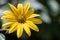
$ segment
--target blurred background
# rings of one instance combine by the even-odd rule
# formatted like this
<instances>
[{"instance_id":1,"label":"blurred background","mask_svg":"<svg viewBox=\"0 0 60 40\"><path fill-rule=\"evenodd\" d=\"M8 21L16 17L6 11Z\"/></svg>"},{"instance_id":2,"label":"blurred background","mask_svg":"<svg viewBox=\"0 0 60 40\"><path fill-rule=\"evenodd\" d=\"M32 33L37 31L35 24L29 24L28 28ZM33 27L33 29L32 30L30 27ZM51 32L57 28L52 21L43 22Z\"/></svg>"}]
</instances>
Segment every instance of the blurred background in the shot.
<instances>
[{"instance_id":1,"label":"blurred background","mask_svg":"<svg viewBox=\"0 0 60 40\"><path fill-rule=\"evenodd\" d=\"M39 19L40 18L43 22L42 24L37 25L40 31L38 32L34 32L36 31L31 30L31 37L28 37L25 32L23 33L22 37L18 39L16 36L16 33L15 32L11 34L7 34L6 31L7 30L1 30L3 31L0 30L0 40L60 40L60 0L0 0L0 17L1 19L1 16L5 15L3 13L4 10L10 10L8 3L10 3L16 6L18 3L26 4L26 2L30 2L31 4L31 6L30 7L35 9L35 13L41 14L40 15ZM2 24L6 22L7 21L4 21L0 19L0 29L2 29L2 27L3 29Z\"/></svg>"}]
</instances>

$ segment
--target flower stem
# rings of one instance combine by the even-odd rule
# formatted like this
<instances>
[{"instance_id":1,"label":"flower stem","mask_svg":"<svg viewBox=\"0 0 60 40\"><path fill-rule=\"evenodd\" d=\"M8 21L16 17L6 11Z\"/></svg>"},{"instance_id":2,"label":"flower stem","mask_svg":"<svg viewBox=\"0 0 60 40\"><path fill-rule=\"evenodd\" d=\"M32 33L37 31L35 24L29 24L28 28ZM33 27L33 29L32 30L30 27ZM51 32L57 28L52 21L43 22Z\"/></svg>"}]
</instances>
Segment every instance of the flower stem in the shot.
<instances>
[{"instance_id":1,"label":"flower stem","mask_svg":"<svg viewBox=\"0 0 60 40\"><path fill-rule=\"evenodd\" d=\"M0 31L5 31L10 29L0 29Z\"/></svg>"}]
</instances>

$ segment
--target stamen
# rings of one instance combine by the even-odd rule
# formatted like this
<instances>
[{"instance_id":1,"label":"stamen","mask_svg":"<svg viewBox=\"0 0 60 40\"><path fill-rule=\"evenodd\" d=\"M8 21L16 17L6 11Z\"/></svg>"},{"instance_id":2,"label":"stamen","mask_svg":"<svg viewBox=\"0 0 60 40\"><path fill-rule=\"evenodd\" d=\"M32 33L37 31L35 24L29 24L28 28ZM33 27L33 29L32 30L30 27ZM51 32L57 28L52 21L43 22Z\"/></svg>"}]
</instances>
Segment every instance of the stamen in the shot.
<instances>
[{"instance_id":1,"label":"stamen","mask_svg":"<svg viewBox=\"0 0 60 40\"><path fill-rule=\"evenodd\" d=\"M25 22L25 18L24 17L20 17L18 20L19 23L24 23Z\"/></svg>"}]
</instances>

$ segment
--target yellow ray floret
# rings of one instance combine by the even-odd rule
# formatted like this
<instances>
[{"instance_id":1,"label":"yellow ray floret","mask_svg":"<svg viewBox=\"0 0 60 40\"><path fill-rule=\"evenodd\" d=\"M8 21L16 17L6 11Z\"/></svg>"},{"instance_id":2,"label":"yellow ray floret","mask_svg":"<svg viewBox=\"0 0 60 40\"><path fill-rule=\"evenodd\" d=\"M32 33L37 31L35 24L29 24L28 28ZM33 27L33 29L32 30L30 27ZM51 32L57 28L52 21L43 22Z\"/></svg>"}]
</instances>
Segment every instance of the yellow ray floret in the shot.
<instances>
[{"instance_id":1,"label":"yellow ray floret","mask_svg":"<svg viewBox=\"0 0 60 40\"><path fill-rule=\"evenodd\" d=\"M34 14L34 9L29 9L30 7L30 3L25 3L27 4L23 6L23 5L19 3L16 8L14 5L10 4L9 5L12 11L7 10L3 12L5 15L6 16L2 16L1 19L3 20L7 20L8 22L4 24L3 23L4 28L8 28L8 30L9 28L8 33L12 33L16 31L17 33L17 37L20 38L22 36L23 32L24 29L28 36L31 36L31 32L30 29L32 29L38 32L39 32L39 30L37 26L34 24L41 24L43 22L39 19L34 17L36 17L41 16L38 14Z\"/></svg>"},{"instance_id":2,"label":"yellow ray floret","mask_svg":"<svg viewBox=\"0 0 60 40\"><path fill-rule=\"evenodd\" d=\"M17 28L17 37L20 38L22 36L23 32L23 24L18 23Z\"/></svg>"}]
</instances>

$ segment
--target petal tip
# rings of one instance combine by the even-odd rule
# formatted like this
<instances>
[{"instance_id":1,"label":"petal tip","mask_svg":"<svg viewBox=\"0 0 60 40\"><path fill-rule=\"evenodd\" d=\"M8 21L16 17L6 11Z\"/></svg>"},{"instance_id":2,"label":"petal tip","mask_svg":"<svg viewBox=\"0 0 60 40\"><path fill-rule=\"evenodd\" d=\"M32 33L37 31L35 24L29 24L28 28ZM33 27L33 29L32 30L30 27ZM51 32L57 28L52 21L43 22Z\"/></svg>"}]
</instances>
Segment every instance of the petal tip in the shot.
<instances>
[{"instance_id":1,"label":"petal tip","mask_svg":"<svg viewBox=\"0 0 60 40\"><path fill-rule=\"evenodd\" d=\"M29 2L25 3L29 6L30 6L30 3Z\"/></svg>"},{"instance_id":2,"label":"petal tip","mask_svg":"<svg viewBox=\"0 0 60 40\"><path fill-rule=\"evenodd\" d=\"M27 35L30 37L31 35L32 34Z\"/></svg>"},{"instance_id":3,"label":"petal tip","mask_svg":"<svg viewBox=\"0 0 60 40\"><path fill-rule=\"evenodd\" d=\"M0 18L3 19L3 16Z\"/></svg>"},{"instance_id":4,"label":"petal tip","mask_svg":"<svg viewBox=\"0 0 60 40\"><path fill-rule=\"evenodd\" d=\"M36 31L39 32L39 29Z\"/></svg>"},{"instance_id":5,"label":"petal tip","mask_svg":"<svg viewBox=\"0 0 60 40\"><path fill-rule=\"evenodd\" d=\"M11 5L9 2L8 5Z\"/></svg>"},{"instance_id":6,"label":"petal tip","mask_svg":"<svg viewBox=\"0 0 60 40\"><path fill-rule=\"evenodd\" d=\"M30 4L30 2L27 2L27 4Z\"/></svg>"},{"instance_id":7,"label":"petal tip","mask_svg":"<svg viewBox=\"0 0 60 40\"><path fill-rule=\"evenodd\" d=\"M18 35L17 38L20 38Z\"/></svg>"}]
</instances>

